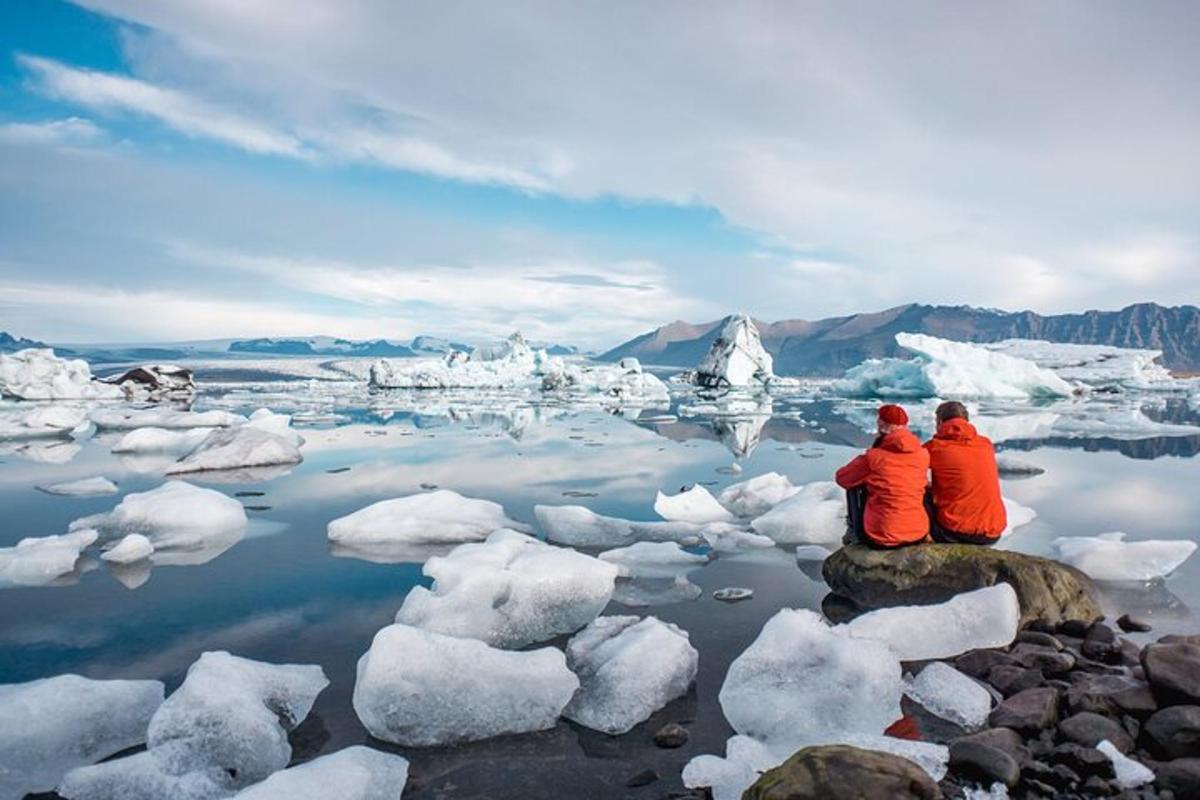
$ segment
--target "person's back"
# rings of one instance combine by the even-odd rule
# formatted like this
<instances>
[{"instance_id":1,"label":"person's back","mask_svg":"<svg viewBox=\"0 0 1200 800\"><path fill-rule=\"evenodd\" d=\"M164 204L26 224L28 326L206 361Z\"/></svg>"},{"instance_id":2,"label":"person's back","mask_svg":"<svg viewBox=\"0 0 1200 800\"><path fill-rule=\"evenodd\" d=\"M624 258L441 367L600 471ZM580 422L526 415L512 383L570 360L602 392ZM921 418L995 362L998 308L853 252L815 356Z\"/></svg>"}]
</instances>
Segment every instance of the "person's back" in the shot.
<instances>
[{"instance_id":1,"label":"person's back","mask_svg":"<svg viewBox=\"0 0 1200 800\"><path fill-rule=\"evenodd\" d=\"M925 446L930 455L930 470L932 475L933 535L936 540L967 543L990 544L997 540L1007 525L1007 516L1002 498L993 445L989 439L980 435L969 421L966 409L960 403L948 402L938 407L938 432Z\"/></svg>"}]
</instances>

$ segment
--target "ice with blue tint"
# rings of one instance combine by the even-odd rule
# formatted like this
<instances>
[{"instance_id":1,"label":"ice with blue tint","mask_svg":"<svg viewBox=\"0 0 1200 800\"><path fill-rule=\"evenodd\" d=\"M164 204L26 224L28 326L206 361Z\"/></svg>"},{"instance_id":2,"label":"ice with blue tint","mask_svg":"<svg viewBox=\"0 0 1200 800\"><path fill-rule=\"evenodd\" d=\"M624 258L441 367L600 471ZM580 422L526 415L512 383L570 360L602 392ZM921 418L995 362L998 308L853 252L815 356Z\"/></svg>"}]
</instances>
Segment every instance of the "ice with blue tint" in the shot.
<instances>
[{"instance_id":1,"label":"ice with blue tint","mask_svg":"<svg viewBox=\"0 0 1200 800\"><path fill-rule=\"evenodd\" d=\"M179 550L202 549L211 541L224 542L241 537L248 522L241 503L216 490L198 487L182 481L168 481L155 489L126 495L112 511L82 518L70 523L71 531L95 528L106 538L118 538L131 533L139 533L149 538L156 550Z\"/></svg>"},{"instance_id":2,"label":"ice with blue tint","mask_svg":"<svg viewBox=\"0 0 1200 800\"><path fill-rule=\"evenodd\" d=\"M82 528L66 534L41 537L28 537L19 541L14 547L0 548L0 584L35 586L46 584L61 576L72 572L82 552L97 540L98 534L94 529Z\"/></svg>"},{"instance_id":3,"label":"ice with blue tint","mask_svg":"<svg viewBox=\"0 0 1200 800\"><path fill-rule=\"evenodd\" d=\"M778 544L826 544L840 541L846 530L846 504L844 490L831 481L820 481L802 485L795 493L752 521L751 526L756 533L767 536Z\"/></svg>"},{"instance_id":4,"label":"ice with blue tint","mask_svg":"<svg viewBox=\"0 0 1200 800\"><path fill-rule=\"evenodd\" d=\"M667 495L658 491L654 504L654 509L664 520L700 524L733 521L734 515L725 508L702 486L696 485L675 495Z\"/></svg>"},{"instance_id":5,"label":"ice with blue tint","mask_svg":"<svg viewBox=\"0 0 1200 800\"><path fill-rule=\"evenodd\" d=\"M1197 543L1187 540L1148 540L1128 542L1124 532L1109 532L1090 537L1065 537L1056 539L1052 544L1059 560L1077 568L1096 581L1147 581L1168 576L1196 551Z\"/></svg>"},{"instance_id":6,"label":"ice with blue tint","mask_svg":"<svg viewBox=\"0 0 1200 800\"><path fill-rule=\"evenodd\" d=\"M793 485L787 477L775 472L768 472L727 487L717 496L717 502L737 517L750 519L761 516L780 503L796 494L801 489Z\"/></svg>"},{"instance_id":7,"label":"ice with blue tint","mask_svg":"<svg viewBox=\"0 0 1200 800\"><path fill-rule=\"evenodd\" d=\"M1101 752L1109 758L1112 763L1115 776L1114 782L1120 789L1131 789L1139 787L1154 781L1156 776L1154 772L1144 765L1120 752L1121 751L1107 739L1101 741L1095 748Z\"/></svg>"},{"instance_id":8,"label":"ice with blue tint","mask_svg":"<svg viewBox=\"0 0 1200 800\"><path fill-rule=\"evenodd\" d=\"M936 661L924 667L915 678L906 681L905 694L933 714L956 724L968 730L974 730L984 726L992 707L992 694L976 681L944 662Z\"/></svg>"},{"instance_id":9,"label":"ice with blue tint","mask_svg":"<svg viewBox=\"0 0 1200 800\"><path fill-rule=\"evenodd\" d=\"M546 505L536 505L534 511L537 521L549 540L565 545L587 547L618 547L638 541L675 541L686 545L699 543L702 526L687 522L642 522L600 515L583 506L573 505L556 506Z\"/></svg>"},{"instance_id":10,"label":"ice with blue tint","mask_svg":"<svg viewBox=\"0 0 1200 800\"><path fill-rule=\"evenodd\" d=\"M119 564L131 564L149 558L154 552L154 546L148 538L141 534L131 533L124 537L112 547L104 551L101 555L102 560Z\"/></svg>"},{"instance_id":11,"label":"ice with blue tint","mask_svg":"<svg viewBox=\"0 0 1200 800\"><path fill-rule=\"evenodd\" d=\"M113 481L101 476L93 477L39 486L39 490L54 495L77 497L102 496L118 493L118 487Z\"/></svg>"},{"instance_id":12,"label":"ice with blue tint","mask_svg":"<svg viewBox=\"0 0 1200 800\"><path fill-rule=\"evenodd\" d=\"M377 502L349 515L330 521L327 530L329 541L347 544L364 544L390 542L423 543L454 543L484 540L494 531L501 529L528 530L527 526L507 517L502 506L492 501L465 497L451 490L441 489Z\"/></svg>"},{"instance_id":13,"label":"ice with blue tint","mask_svg":"<svg viewBox=\"0 0 1200 800\"><path fill-rule=\"evenodd\" d=\"M404 757L360 745L349 747L273 774L264 781L235 794L236 800L348 800L400 800L407 780L409 765Z\"/></svg>"}]
</instances>

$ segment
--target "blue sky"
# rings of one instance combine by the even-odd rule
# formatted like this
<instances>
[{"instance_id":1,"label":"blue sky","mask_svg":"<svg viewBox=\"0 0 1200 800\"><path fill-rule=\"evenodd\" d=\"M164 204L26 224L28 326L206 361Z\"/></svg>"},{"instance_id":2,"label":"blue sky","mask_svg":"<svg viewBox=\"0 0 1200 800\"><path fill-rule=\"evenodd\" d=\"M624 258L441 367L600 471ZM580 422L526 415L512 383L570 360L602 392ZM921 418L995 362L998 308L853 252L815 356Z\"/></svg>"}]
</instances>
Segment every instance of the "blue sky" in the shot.
<instances>
[{"instance_id":1,"label":"blue sky","mask_svg":"<svg viewBox=\"0 0 1200 800\"><path fill-rule=\"evenodd\" d=\"M223 2L199 0L11 0L0 5L0 329L54 341L159 341L239 336L324 334L402 339L421 332L472 339L521 329L533 337L601 348L679 317L698 322L740 309L770 320L868 311L914 301L1065 311L1149 301L1199 303L1200 58L1192 45L1200 25L1195 4L1162 2L1149 12L1116 2L1016 3L990 9L955 3L559 3Z\"/></svg>"}]
</instances>

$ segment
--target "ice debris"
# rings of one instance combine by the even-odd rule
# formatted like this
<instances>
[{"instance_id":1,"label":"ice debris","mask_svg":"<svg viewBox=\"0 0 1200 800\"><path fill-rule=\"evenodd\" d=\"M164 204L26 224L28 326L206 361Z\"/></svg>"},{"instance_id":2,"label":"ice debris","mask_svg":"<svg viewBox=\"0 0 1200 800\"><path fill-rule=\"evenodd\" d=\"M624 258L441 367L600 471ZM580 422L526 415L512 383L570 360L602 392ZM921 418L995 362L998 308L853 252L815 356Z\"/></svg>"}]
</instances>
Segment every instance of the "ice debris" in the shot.
<instances>
[{"instance_id":1,"label":"ice debris","mask_svg":"<svg viewBox=\"0 0 1200 800\"><path fill-rule=\"evenodd\" d=\"M702 589L688 579L686 575L675 575L674 577L658 578L618 578L613 595L613 602L632 608L639 608L695 601L703 595Z\"/></svg>"},{"instance_id":2,"label":"ice debris","mask_svg":"<svg viewBox=\"0 0 1200 800\"><path fill-rule=\"evenodd\" d=\"M984 726L991 710L992 698L990 692L973 679L944 662L934 661L923 668L916 677L906 681L905 694L932 714L956 724L967 730L974 730Z\"/></svg>"},{"instance_id":3,"label":"ice debris","mask_svg":"<svg viewBox=\"0 0 1200 800\"><path fill-rule=\"evenodd\" d=\"M208 434L194 449L178 461L167 468L167 474L181 474L212 471L225 471L256 467L267 467L300 463L303 457L290 437L282 436L248 424L218 429Z\"/></svg>"},{"instance_id":4,"label":"ice debris","mask_svg":"<svg viewBox=\"0 0 1200 800\"><path fill-rule=\"evenodd\" d=\"M544 392L600 397L603 405L628 406L641 406L655 404L667 405L670 400L669 390L659 378L644 371L636 358L623 358L616 365L606 364L585 364L567 361L563 359L547 359L541 368L542 378L540 389Z\"/></svg>"},{"instance_id":5,"label":"ice debris","mask_svg":"<svg viewBox=\"0 0 1200 800\"><path fill-rule=\"evenodd\" d=\"M1011 535L1015 530L1032 522L1037 516L1037 511L1006 497L1001 498L1006 511L1007 526L1001 533L1002 538Z\"/></svg>"},{"instance_id":6,"label":"ice debris","mask_svg":"<svg viewBox=\"0 0 1200 800\"><path fill-rule=\"evenodd\" d=\"M767 536L779 544L820 544L840 541L846 529L846 504L844 491L833 482L822 481L802 485L792 496L776 505L769 511L753 520L751 526L756 533Z\"/></svg>"},{"instance_id":7,"label":"ice debris","mask_svg":"<svg viewBox=\"0 0 1200 800\"><path fill-rule=\"evenodd\" d=\"M266 408L259 408L250 415L248 420L243 427L254 428L276 435L288 441L292 446L299 447L304 444L304 439L296 430L291 427L291 416L286 414L277 414Z\"/></svg>"},{"instance_id":8,"label":"ice debris","mask_svg":"<svg viewBox=\"0 0 1200 800\"><path fill-rule=\"evenodd\" d=\"M377 502L346 516L331 521L327 528L328 537L332 542L351 543L407 542L412 543L455 543L483 540L494 531L504 528L526 532L528 527L507 517L502 506L492 501L465 497L451 490L441 489Z\"/></svg>"},{"instance_id":9,"label":"ice debris","mask_svg":"<svg viewBox=\"0 0 1200 800\"><path fill-rule=\"evenodd\" d=\"M833 551L820 545L801 545L796 548L794 552L795 559L799 562L823 561L831 555Z\"/></svg>"},{"instance_id":10,"label":"ice debris","mask_svg":"<svg viewBox=\"0 0 1200 800\"><path fill-rule=\"evenodd\" d=\"M164 400L185 401L191 398L195 392L195 384L192 371L186 368L170 364L146 364L129 370L119 376L107 379L105 382L118 386L129 401L160 401Z\"/></svg>"},{"instance_id":11,"label":"ice debris","mask_svg":"<svg viewBox=\"0 0 1200 800\"><path fill-rule=\"evenodd\" d=\"M774 547L774 541L768 537L748 531L736 525L728 523L712 523L702 527L699 534L712 551L733 553Z\"/></svg>"},{"instance_id":12,"label":"ice debris","mask_svg":"<svg viewBox=\"0 0 1200 800\"><path fill-rule=\"evenodd\" d=\"M119 538L131 533L140 533L151 541L156 551L167 549L189 550L203 548L209 539L240 538L248 521L241 503L215 490L195 486L182 481L169 481L154 489L146 492L127 494L112 511L78 519L71 523L70 531L95 528L108 539Z\"/></svg>"},{"instance_id":13,"label":"ice debris","mask_svg":"<svg viewBox=\"0 0 1200 800\"><path fill-rule=\"evenodd\" d=\"M572 546L595 547L610 547L626 545L640 540L653 541L674 541L684 544L699 543L701 526L684 522L642 522L600 515L583 506L573 505L556 506L538 505L533 509L536 519L550 541Z\"/></svg>"},{"instance_id":14,"label":"ice debris","mask_svg":"<svg viewBox=\"0 0 1200 800\"><path fill-rule=\"evenodd\" d=\"M726 487L717 497L717 502L737 517L746 518L756 518L766 513L773 507L795 495L800 489L792 485L788 478L775 472L769 472Z\"/></svg>"},{"instance_id":15,"label":"ice debris","mask_svg":"<svg viewBox=\"0 0 1200 800\"><path fill-rule=\"evenodd\" d=\"M1058 559L1080 570L1096 581L1147 581L1168 576L1196 551L1198 544L1189 540L1147 540L1132 542L1125 542L1126 533L1110 532L1091 537L1066 537L1055 539L1052 544L1056 551Z\"/></svg>"},{"instance_id":16,"label":"ice debris","mask_svg":"<svg viewBox=\"0 0 1200 800\"><path fill-rule=\"evenodd\" d=\"M118 543L111 548L104 551L101 555L101 560L119 564L131 564L148 558L154 553L154 546L146 536L136 533L131 533L122 538Z\"/></svg>"},{"instance_id":17,"label":"ice debris","mask_svg":"<svg viewBox=\"0 0 1200 800\"><path fill-rule=\"evenodd\" d=\"M58 577L72 572L82 551L94 543L98 537L97 531L89 529L79 529L66 534L21 539L14 547L0 548L0 582L30 586L46 585Z\"/></svg>"},{"instance_id":18,"label":"ice debris","mask_svg":"<svg viewBox=\"0 0 1200 800\"><path fill-rule=\"evenodd\" d=\"M638 542L628 546L599 553L599 559L617 566L622 577L642 577L646 578L669 577L698 568L708 563L708 557L688 552L674 542Z\"/></svg>"},{"instance_id":19,"label":"ice debris","mask_svg":"<svg viewBox=\"0 0 1200 800\"><path fill-rule=\"evenodd\" d=\"M1106 738L1096 745L1096 749L1109 758L1112 763L1115 776L1114 781L1120 789L1132 789L1142 786L1155 780L1155 773L1139 762L1123 754Z\"/></svg>"},{"instance_id":20,"label":"ice debris","mask_svg":"<svg viewBox=\"0 0 1200 800\"><path fill-rule=\"evenodd\" d=\"M84 497L110 495L118 492L118 487L113 481L101 476L92 477L40 486L39 490L52 495Z\"/></svg>"},{"instance_id":21,"label":"ice debris","mask_svg":"<svg viewBox=\"0 0 1200 800\"><path fill-rule=\"evenodd\" d=\"M409 765L406 758L358 744L275 773L262 782L252 786L235 795L235 800L347 800L399 800L407 780Z\"/></svg>"},{"instance_id":22,"label":"ice debris","mask_svg":"<svg viewBox=\"0 0 1200 800\"><path fill-rule=\"evenodd\" d=\"M124 399L124 393L120 388L95 380L86 362L78 359L65 359L57 357L52 349L31 348L11 353L0 353L0 396L10 397L21 400Z\"/></svg>"}]
</instances>

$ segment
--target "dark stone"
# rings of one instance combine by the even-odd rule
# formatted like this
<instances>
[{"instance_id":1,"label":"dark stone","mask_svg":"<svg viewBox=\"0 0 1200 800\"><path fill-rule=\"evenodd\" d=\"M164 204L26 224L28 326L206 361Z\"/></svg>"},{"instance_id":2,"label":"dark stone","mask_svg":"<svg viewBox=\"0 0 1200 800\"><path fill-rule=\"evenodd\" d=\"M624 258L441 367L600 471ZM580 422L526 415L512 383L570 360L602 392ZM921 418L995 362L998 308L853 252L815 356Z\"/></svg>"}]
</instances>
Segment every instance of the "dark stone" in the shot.
<instances>
[{"instance_id":1,"label":"dark stone","mask_svg":"<svg viewBox=\"0 0 1200 800\"><path fill-rule=\"evenodd\" d=\"M891 754L840 745L805 748L788 758L783 764L764 773L742 796L743 800L799 800L803 798L820 798L824 800L859 800L863 798L890 798L896 800L935 800L941 797L941 789L923 770L911 761Z\"/></svg>"},{"instance_id":2,"label":"dark stone","mask_svg":"<svg viewBox=\"0 0 1200 800\"><path fill-rule=\"evenodd\" d=\"M1012 729L1000 727L982 729L974 733L964 735L952 741L951 745L958 742L977 742L1006 752L1019 763L1028 759L1030 755L1029 750L1025 745L1023 737Z\"/></svg>"},{"instance_id":3,"label":"dark stone","mask_svg":"<svg viewBox=\"0 0 1200 800\"><path fill-rule=\"evenodd\" d=\"M850 599L834 593L827 593L822 600L821 609L824 616L835 624L845 624L864 613L864 609L860 608Z\"/></svg>"},{"instance_id":4,"label":"dark stone","mask_svg":"<svg viewBox=\"0 0 1200 800\"><path fill-rule=\"evenodd\" d=\"M960 593L1006 582L1015 589L1021 608L1021 623L1042 619L1055 623L1065 619L1086 619L1088 624L1103 617L1092 580L1074 568L1050 560L1013 552L969 545L934 544L892 550L877 550L857 545L843 547L823 562L823 576L831 591L852 600L860 607L870 608L943 602Z\"/></svg>"},{"instance_id":5,"label":"dark stone","mask_svg":"<svg viewBox=\"0 0 1200 800\"><path fill-rule=\"evenodd\" d=\"M1015 638L1014 643L1025 643L1043 646L1044 647L1050 647L1056 650L1063 650L1063 645L1059 640L1049 633L1026 629L1019 632Z\"/></svg>"},{"instance_id":6,"label":"dark stone","mask_svg":"<svg viewBox=\"0 0 1200 800\"><path fill-rule=\"evenodd\" d=\"M1094 775L1087 778L1082 785L1081 788L1085 795L1090 796L1108 796L1114 793L1114 787L1110 782L1098 776Z\"/></svg>"},{"instance_id":7,"label":"dark stone","mask_svg":"<svg viewBox=\"0 0 1200 800\"><path fill-rule=\"evenodd\" d=\"M1121 663L1127 666L1135 667L1140 670L1140 654L1141 648L1133 642L1125 637L1120 637L1119 642L1121 653Z\"/></svg>"},{"instance_id":8,"label":"dark stone","mask_svg":"<svg viewBox=\"0 0 1200 800\"><path fill-rule=\"evenodd\" d=\"M981 678L987 675L993 667L1004 665L1015 665L1016 661L1011 656L1004 652L996 650L985 649L970 651L957 657L954 663L956 668L972 677Z\"/></svg>"},{"instance_id":9,"label":"dark stone","mask_svg":"<svg viewBox=\"0 0 1200 800\"><path fill-rule=\"evenodd\" d=\"M1024 690L1006 699L992 711L989 717L989 724L993 727L1006 727L1028 734L1034 734L1054 724L1057 718L1059 697L1057 690L1041 687Z\"/></svg>"},{"instance_id":10,"label":"dark stone","mask_svg":"<svg viewBox=\"0 0 1200 800\"><path fill-rule=\"evenodd\" d=\"M1052 777L1049 782L1053 785L1061 789L1069 789L1078 786L1082 779L1074 770L1064 764L1055 764L1052 769Z\"/></svg>"},{"instance_id":11,"label":"dark stone","mask_svg":"<svg viewBox=\"0 0 1200 800\"><path fill-rule=\"evenodd\" d=\"M645 769L630 777L626 782L626 786L630 788L634 788L648 785L659 780L659 775L654 769Z\"/></svg>"},{"instance_id":12,"label":"dark stone","mask_svg":"<svg viewBox=\"0 0 1200 800\"><path fill-rule=\"evenodd\" d=\"M1009 788L1015 787L1020 777L1020 769L1016 760L1008 753L1000 749L980 742L958 740L949 746L949 766L952 771L966 778L975 780L987 785L997 782L1003 783Z\"/></svg>"},{"instance_id":13,"label":"dark stone","mask_svg":"<svg viewBox=\"0 0 1200 800\"><path fill-rule=\"evenodd\" d=\"M1155 766L1156 778L1155 784L1159 790L1161 798L1163 791L1173 792L1176 798L1195 798L1200 797L1200 758L1182 758L1159 764Z\"/></svg>"},{"instance_id":14,"label":"dark stone","mask_svg":"<svg viewBox=\"0 0 1200 800\"><path fill-rule=\"evenodd\" d=\"M1113 716L1128 714L1141 720L1157 711L1157 705L1147 682L1121 675L1093 675L1077 673L1082 677L1067 690L1066 698L1068 709L1073 713L1088 711Z\"/></svg>"},{"instance_id":15,"label":"dark stone","mask_svg":"<svg viewBox=\"0 0 1200 800\"><path fill-rule=\"evenodd\" d=\"M1044 681L1044 677L1040 670L1032 669L1014 665L1010 666L1000 665L992 669L988 674L986 679L989 684L997 689L1003 696L1008 697L1026 689L1032 688L1042 685Z\"/></svg>"},{"instance_id":16,"label":"dark stone","mask_svg":"<svg viewBox=\"0 0 1200 800\"><path fill-rule=\"evenodd\" d=\"M1115 643L1116 639L1116 633L1109 627L1101 622L1094 622L1087 630L1084 637L1085 642L1092 641L1110 644Z\"/></svg>"},{"instance_id":17,"label":"dark stone","mask_svg":"<svg viewBox=\"0 0 1200 800\"><path fill-rule=\"evenodd\" d=\"M1147 632L1152 630L1152 626L1148 623L1136 618L1132 617L1127 613L1118 618L1117 624L1124 632Z\"/></svg>"},{"instance_id":18,"label":"dark stone","mask_svg":"<svg viewBox=\"0 0 1200 800\"><path fill-rule=\"evenodd\" d=\"M1066 619L1060 622L1057 627L1056 632L1068 636L1084 639L1091 624L1096 618L1089 619L1075 618L1073 619Z\"/></svg>"},{"instance_id":19,"label":"dark stone","mask_svg":"<svg viewBox=\"0 0 1200 800\"><path fill-rule=\"evenodd\" d=\"M1166 759L1200 757L1200 706L1173 706L1157 712L1146 721L1141 732L1141 744L1156 757Z\"/></svg>"},{"instance_id":20,"label":"dark stone","mask_svg":"<svg viewBox=\"0 0 1200 800\"><path fill-rule=\"evenodd\" d=\"M1026 630L1043 633L1052 634L1055 632L1056 625L1044 619L1038 619L1031 622L1026 626Z\"/></svg>"},{"instance_id":21,"label":"dark stone","mask_svg":"<svg viewBox=\"0 0 1200 800\"><path fill-rule=\"evenodd\" d=\"M1141 725L1139 721L1130 715L1122 715L1120 719L1126 731L1135 742L1139 739Z\"/></svg>"},{"instance_id":22,"label":"dark stone","mask_svg":"<svg viewBox=\"0 0 1200 800\"><path fill-rule=\"evenodd\" d=\"M653 738L655 743L658 747L672 749L680 747L687 743L689 737L689 733L687 729L677 723L667 723L656 731Z\"/></svg>"},{"instance_id":23,"label":"dark stone","mask_svg":"<svg viewBox=\"0 0 1200 800\"><path fill-rule=\"evenodd\" d=\"M1082 777L1095 776L1101 777L1106 779L1114 776L1114 769L1111 761L1105 754L1094 748L1071 743L1066 743L1057 746L1047 755L1046 760L1052 764L1065 764Z\"/></svg>"},{"instance_id":24,"label":"dark stone","mask_svg":"<svg viewBox=\"0 0 1200 800\"><path fill-rule=\"evenodd\" d=\"M1021 796L1036 798L1051 798L1056 795L1056 791L1053 786L1036 779L1023 780L1021 786L1025 790Z\"/></svg>"},{"instance_id":25,"label":"dark stone","mask_svg":"<svg viewBox=\"0 0 1200 800\"><path fill-rule=\"evenodd\" d=\"M1009 654L1020 664L1026 667L1040 669L1045 675L1059 675L1067 673L1075 667L1077 658L1069 652L1056 650L1053 648L1024 643L1016 645Z\"/></svg>"},{"instance_id":26,"label":"dark stone","mask_svg":"<svg viewBox=\"0 0 1200 800\"><path fill-rule=\"evenodd\" d=\"M1084 711L1060 721L1058 731L1062 738L1085 747L1095 747L1102 741L1108 739L1121 753L1129 753L1133 748L1134 742L1121 724L1117 721L1103 715Z\"/></svg>"},{"instance_id":27,"label":"dark stone","mask_svg":"<svg viewBox=\"0 0 1200 800\"><path fill-rule=\"evenodd\" d=\"M1200 645L1183 642L1163 643L1150 644L1142 651L1141 662L1152 690L1160 705L1200 705Z\"/></svg>"},{"instance_id":28,"label":"dark stone","mask_svg":"<svg viewBox=\"0 0 1200 800\"><path fill-rule=\"evenodd\" d=\"M1200 645L1200 634L1170 634L1162 636L1157 642L1161 644L1193 644Z\"/></svg>"}]
</instances>

